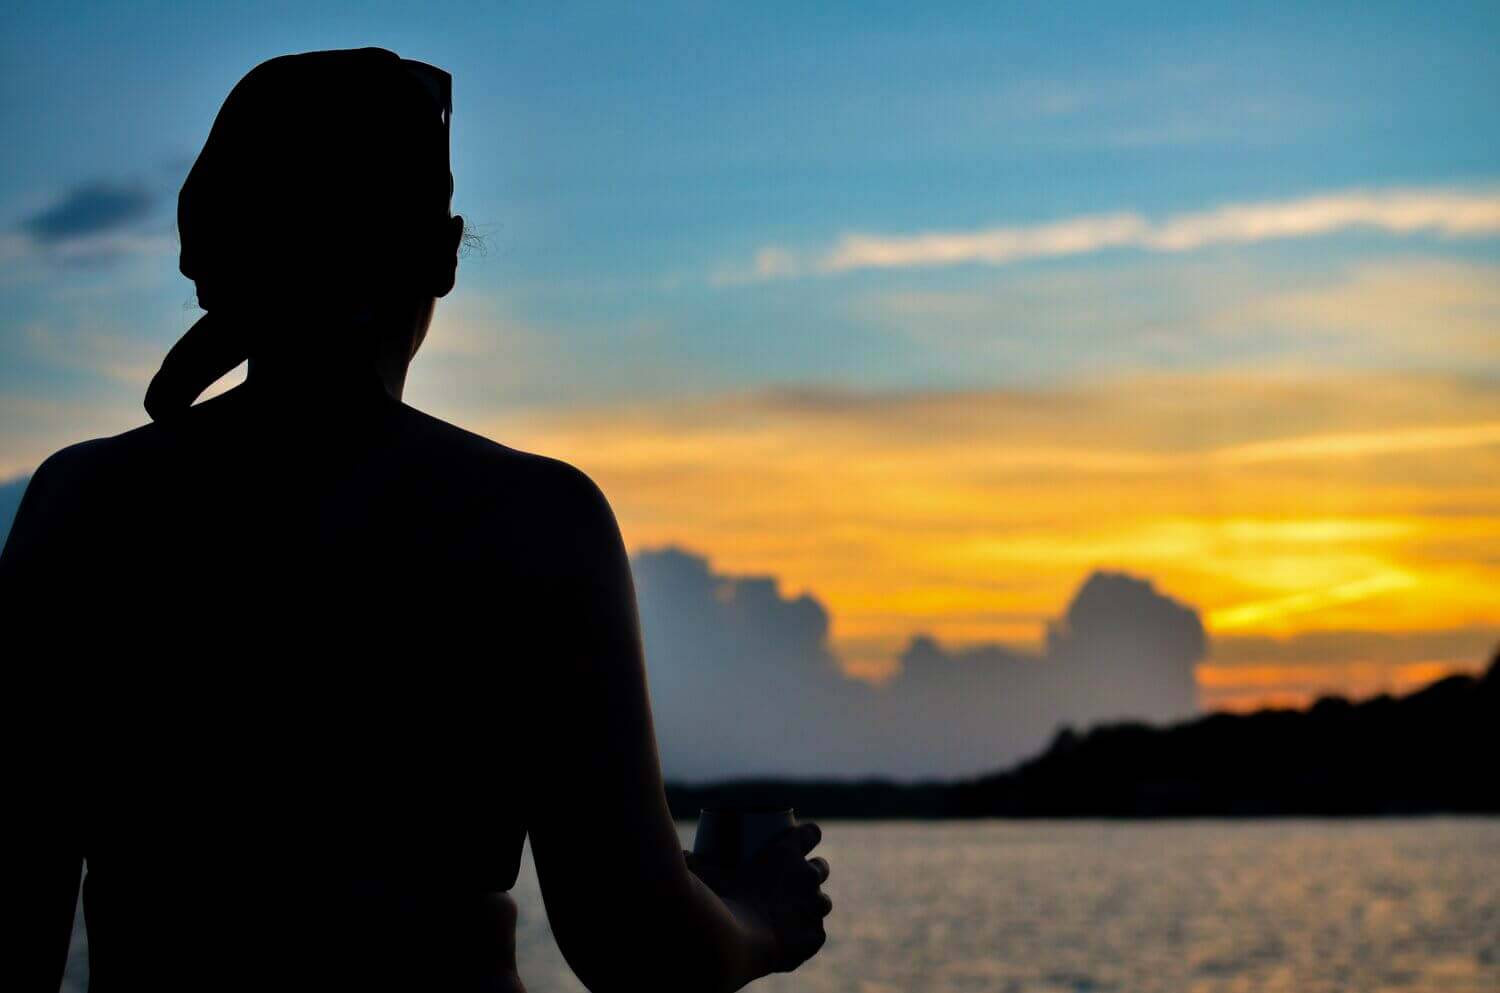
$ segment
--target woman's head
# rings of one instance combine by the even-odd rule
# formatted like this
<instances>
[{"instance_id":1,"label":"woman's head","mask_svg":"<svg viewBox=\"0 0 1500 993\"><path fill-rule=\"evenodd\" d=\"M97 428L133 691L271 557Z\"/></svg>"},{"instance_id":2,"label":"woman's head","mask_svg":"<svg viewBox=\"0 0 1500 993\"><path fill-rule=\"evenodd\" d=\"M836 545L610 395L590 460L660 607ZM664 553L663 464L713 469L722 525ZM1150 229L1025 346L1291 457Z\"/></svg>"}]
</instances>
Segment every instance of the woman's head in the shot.
<instances>
[{"instance_id":1,"label":"woman's head","mask_svg":"<svg viewBox=\"0 0 1500 993\"><path fill-rule=\"evenodd\" d=\"M375 348L378 335L411 334L416 348L435 299L452 289L463 219L451 216L452 180L448 150L449 78L443 71L379 48L293 54L266 61L247 74L230 92L179 194L180 270L196 284L199 303L209 314L174 349L147 398L151 415L189 405L202 389L248 355L294 356L300 352ZM299 328L291 339L277 331L288 326Z\"/></svg>"}]
</instances>

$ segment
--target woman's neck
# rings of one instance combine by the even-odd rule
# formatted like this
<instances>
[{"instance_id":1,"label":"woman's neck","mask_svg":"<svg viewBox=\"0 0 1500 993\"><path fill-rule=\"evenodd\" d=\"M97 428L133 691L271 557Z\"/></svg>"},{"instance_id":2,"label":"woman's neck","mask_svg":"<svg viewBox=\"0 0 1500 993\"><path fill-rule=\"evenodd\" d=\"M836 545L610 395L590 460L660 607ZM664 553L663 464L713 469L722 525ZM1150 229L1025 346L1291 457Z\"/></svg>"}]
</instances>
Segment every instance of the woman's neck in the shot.
<instances>
[{"instance_id":1,"label":"woman's neck","mask_svg":"<svg viewBox=\"0 0 1500 993\"><path fill-rule=\"evenodd\" d=\"M335 315L304 315L296 319L259 321L256 346L251 349L246 383L259 388L270 387L292 399L306 400L333 393L368 395L372 382L390 399L401 400L413 350L409 332L391 320L350 324Z\"/></svg>"},{"instance_id":2,"label":"woman's neck","mask_svg":"<svg viewBox=\"0 0 1500 993\"><path fill-rule=\"evenodd\" d=\"M285 358L250 357L246 382L250 391L277 404L305 408L335 407L340 409L372 403L378 405L400 400L404 388L405 368L394 369L372 361L319 359L309 355Z\"/></svg>"},{"instance_id":3,"label":"woman's neck","mask_svg":"<svg viewBox=\"0 0 1500 993\"><path fill-rule=\"evenodd\" d=\"M357 347L358 335L330 335L326 330L303 337L301 347L274 347L260 350L250 356L246 381L258 391L273 387L278 395L306 400L329 394L362 395L377 391L398 402L402 398L410 356L397 347Z\"/></svg>"}]
</instances>

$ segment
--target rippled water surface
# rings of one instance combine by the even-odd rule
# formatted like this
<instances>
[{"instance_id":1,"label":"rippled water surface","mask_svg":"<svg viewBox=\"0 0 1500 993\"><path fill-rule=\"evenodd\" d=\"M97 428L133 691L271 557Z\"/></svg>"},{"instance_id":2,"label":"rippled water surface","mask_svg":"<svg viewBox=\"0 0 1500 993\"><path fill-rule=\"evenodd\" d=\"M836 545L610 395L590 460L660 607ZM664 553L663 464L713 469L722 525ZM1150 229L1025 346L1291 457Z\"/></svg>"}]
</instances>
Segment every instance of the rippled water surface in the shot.
<instances>
[{"instance_id":1,"label":"rippled water surface","mask_svg":"<svg viewBox=\"0 0 1500 993\"><path fill-rule=\"evenodd\" d=\"M1148 993L1379 991L1490 993L1500 989L1500 820L1412 819L1370 821L914 823L826 824L823 853L835 867L828 889L836 904L825 951L796 974L765 979L753 989L775 991L1078 993L1115 990ZM521 973L533 993L580 990L549 935L529 855L515 892L521 907Z\"/></svg>"}]
</instances>

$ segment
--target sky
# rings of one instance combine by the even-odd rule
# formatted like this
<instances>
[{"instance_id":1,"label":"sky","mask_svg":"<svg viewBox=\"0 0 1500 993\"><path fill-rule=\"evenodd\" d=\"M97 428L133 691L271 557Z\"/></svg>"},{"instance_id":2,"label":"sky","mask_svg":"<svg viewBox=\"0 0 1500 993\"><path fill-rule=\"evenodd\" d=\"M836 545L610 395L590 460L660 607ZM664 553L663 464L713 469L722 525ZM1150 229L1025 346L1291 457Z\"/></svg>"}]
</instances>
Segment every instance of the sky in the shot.
<instances>
[{"instance_id":1,"label":"sky","mask_svg":"<svg viewBox=\"0 0 1500 993\"><path fill-rule=\"evenodd\" d=\"M605 489L639 566L673 547L721 589L771 589L769 603L810 601L827 616L812 652L845 677L898 692L915 659L1049 658L1048 634L1095 575L1126 575L1201 618L1205 647L1188 668L1201 708L1235 708L1410 688L1445 672L1479 667L1500 635L1500 11L1493 4L1116 5L1112 4L10 4L0 19L0 301L0 479L20 479L56 448L145 423L140 396L166 349L201 314L176 266L175 194L225 94L253 64L286 52L377 44L452 72L454 205L480 235L413 368L406 402L506 444L573 461Z\"/></svg>"}]
</instances>

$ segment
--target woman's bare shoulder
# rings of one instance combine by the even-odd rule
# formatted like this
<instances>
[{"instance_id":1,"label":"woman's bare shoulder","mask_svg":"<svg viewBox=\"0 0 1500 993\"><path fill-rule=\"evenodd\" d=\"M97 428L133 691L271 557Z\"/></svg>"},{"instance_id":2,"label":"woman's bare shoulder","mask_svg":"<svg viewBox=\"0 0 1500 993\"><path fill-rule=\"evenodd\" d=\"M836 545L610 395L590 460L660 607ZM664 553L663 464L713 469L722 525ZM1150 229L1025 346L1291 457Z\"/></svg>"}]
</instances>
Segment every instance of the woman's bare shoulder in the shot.
<instances>
[{"instance_id":1,"label":"woman's bare shoulder","mask_svg":"<svg viewBox=\"0 0 1500 993\"><path fill-rule=\"evenodd\" d=\"M515 448L411 408L405 408L413 438L431 457L468 482L481 482L484 489L502 497L509 506L522 508L538 528L557 545L556 552L572 550L582 555L595 556L613 549L605 547L619 540L618 528L611 507L600 486L584 470L562 459Z\"/></svg>"},{"instance_id":2,"label":"woman's bare shoulder","mask_svg":"<svg viewBox=\"0 0 1500 993\"><path fill-rule=\"evenodd\" d=\"M0 535L6 557L12 561L28 557L24 549L55 551L54 541L73 532L80 518L89 516L119 475L110 469L119 462L119 436L89 439L64 446L45 458L30 474L8 535Z\"/></svg>"},{"instance_id":3,"label":"woman's bare shoulder","mask_svg":"<svg viewBox=\"0 0 1500 993\"><path fill-rule=\"evenodd\" d=\"M450 463L456 471L472 476L475 472L496 477L507 483L520 483L539 487L548 495L579 490L597 489L587 475L575 466L560 459L512 447L419 410L403 405L403 411L410 437L441 460Z\"/></svg>"},{"instance_id":4,"label":"woman's bare shoulder","mask_svg":"<svg viewBox=\"0 0 1500 993\"><path fill-rule=\"evenodd\" d=\"M121 459L128 450L139 446L139 439L126 438L145 429L137 428L119 435L93 438L73 443L55 451L41 462L31 474L31 486L39 490L48 489L62 492L75 491L80 487L96 480L101 472Z\"/></svg>"}]
</instances>

